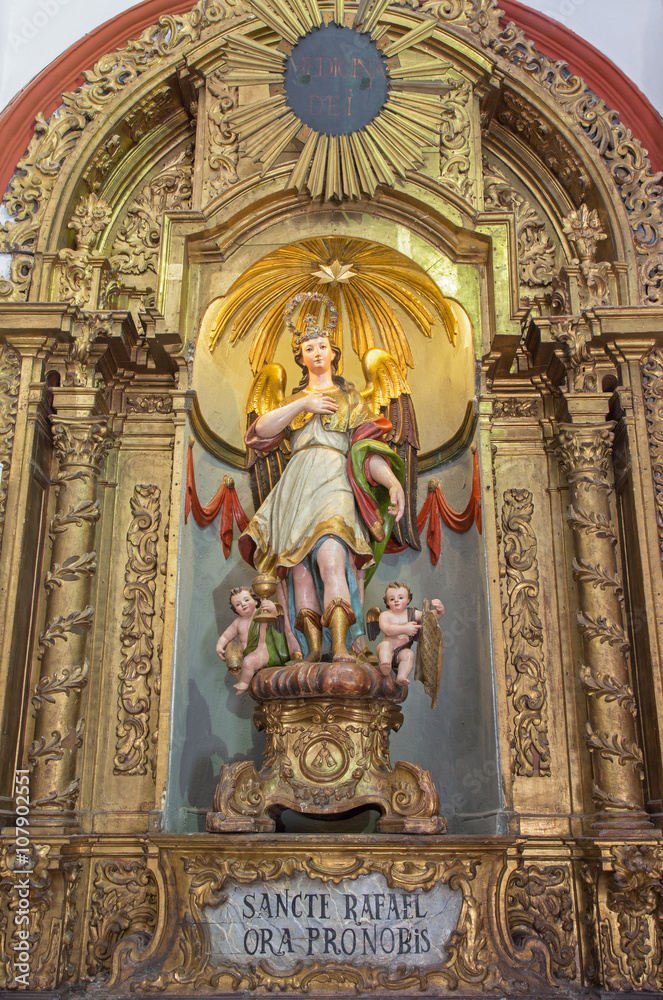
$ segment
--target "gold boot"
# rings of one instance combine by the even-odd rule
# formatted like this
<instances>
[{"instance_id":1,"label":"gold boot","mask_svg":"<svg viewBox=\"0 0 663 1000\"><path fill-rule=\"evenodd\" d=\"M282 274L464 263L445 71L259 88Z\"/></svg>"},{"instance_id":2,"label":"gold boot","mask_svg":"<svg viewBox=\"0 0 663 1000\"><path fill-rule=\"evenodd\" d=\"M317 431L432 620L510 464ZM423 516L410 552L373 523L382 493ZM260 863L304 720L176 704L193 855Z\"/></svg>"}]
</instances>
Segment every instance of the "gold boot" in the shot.
<instances>
[{"instance_id":1,"label":"gold boot","mask_svg":"<svg viewBox=\"0 0 663 1000\"><path fill-rule=\"evenodd\" d=\"M302 608L298 614L295 623L295 628L304 634L310 650L305 658L306 662L320 662L322 646L322 628L320 615L314 610L307 608Z\"/></svg>"},{"instance_id":2,"label":"gold boot","mask_svg":"<svg viewBox=\"0 0 663 1000\"><path fill-rule=\"evenodd\" d=\"M354 661L355 657L347 650L346 640L349 627L356 622L356 617L350 605L341 598L335 598L325 610L321 620L322 625L330 630L332 638L332 661Z\"/></svg>"}]
</instances>

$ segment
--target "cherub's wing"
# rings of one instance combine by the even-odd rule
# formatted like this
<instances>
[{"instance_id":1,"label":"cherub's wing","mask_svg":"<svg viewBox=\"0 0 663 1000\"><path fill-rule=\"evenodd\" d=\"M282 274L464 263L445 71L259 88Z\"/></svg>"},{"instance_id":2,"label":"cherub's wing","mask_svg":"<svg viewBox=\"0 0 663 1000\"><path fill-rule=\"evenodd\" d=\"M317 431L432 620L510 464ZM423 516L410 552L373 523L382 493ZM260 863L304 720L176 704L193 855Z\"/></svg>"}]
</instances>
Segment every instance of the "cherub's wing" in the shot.
<instances>
[{"instance_id":1,"label":"cherub's wing","mask_svg":"<svg viewBox=\"0 0 663 1000\"><path fill-rule=\"evenodd\" d=\"M410 388L397 361L384 350L373 348L364 354L362 365L367 385L362 394L375 415L384 415L392 424L392 429L385 439L404 461L406 473L405 490L405 512L402 519L394 527L392 536L397 545L407 545L416 550L421 550L416 518L419 435Z\"/></svg>"},{"instance_id":2,"label":"cherub's wing","mask_svg":"<svg viewBox=\"0 0 663 1000\"><path fill-rule=\"evenodd\" d=\"M262 368L253 380L247 400L246 408L248 429L255 420L282 404L285 396L286 380L286 371L279 363L270 363ZM267 453L259 452L247 446L246 467L249 472L252 493L256 511L260 507L280 478L288 458L287 444L283 441L277 448Z\"/></svg>"},{"instance_id":3,"label":"cherub's wing","mask_svg":"<svg viewBox=\"0 0 663 1000\"><path fill-rule=\"evenodd\" d=\"M415 678L422 681L426 693L431 699L431 708L435 709L441 680L443 660L443 638L437 617L431 610L431 605L428 600L424 600L423 605L421 627L417 636L417 651L415 665Z\"/></svg>"},{"instance_id":4,"label":"cherub's wing","mask_svg":"<svg viewBox=\"0 0 663 1000\"><path fill-rule=\"evenodd\" d=\"M369 641L375 641L380 633L379 622L379 617L381 612L379 607L373 607L367 610L365 617L366 619L366 630Z\"/></svg>"}]
</instances>

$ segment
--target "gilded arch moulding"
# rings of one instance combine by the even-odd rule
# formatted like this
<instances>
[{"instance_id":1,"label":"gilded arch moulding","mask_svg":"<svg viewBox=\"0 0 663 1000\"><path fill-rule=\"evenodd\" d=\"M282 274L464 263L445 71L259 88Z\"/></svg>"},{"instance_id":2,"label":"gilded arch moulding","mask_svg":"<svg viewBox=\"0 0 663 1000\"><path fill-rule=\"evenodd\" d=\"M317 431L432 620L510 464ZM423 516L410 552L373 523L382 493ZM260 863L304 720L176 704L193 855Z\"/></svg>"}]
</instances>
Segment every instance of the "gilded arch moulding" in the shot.
<instances>
[{"instance_id":1,"label":"gilded arch moulding","mask_svg":"<svg viewBox=\"0 0 663 1000\"><path fill-rule=\"evenodd\" d=\"M509 87L527 103L535 94L537 115L552 102L564 114L568 127L565 136L590 172L603 174L602 190L607 180L618 187L639 267L639 296L646 305L662 303L663 251L660 177L653 174L641 145L620 122L616 113L594 95L580 78L566 73L563 63L543 56L514 24L500 25L501 12L493 0L452 0L448 3L428 2L415 15L407 5L401 8L408 19L435 16L451 35L472 46L477 55L477 66L484 65L487 54L495 69L509 78ZM73 153L84 131L102 111L112 117L113 100L122 94L126 104L126 87L151 72L163 79L165 70L174 72L180 58L192 45L206 47L211 38L245 26L248 8L245 3L227 4L202 0L185 15L166 15L125 48L100 60L86 76L86 83L75 92L64 94L62 108L48 120L38 119L36 132L24 157L20 161L4 202L13 219L0 236L0 249L24 256L45 243L41 227L48 214L49 197L63 169L73 170ZM102 158L118 156L123 152L111 133L104 135ZM24 291L13 281L11 298L23 297ZM485 109L485 125L489 127L490 113ZM398 11L399 4L391 4L389 10ZM21 272L21 285L28 284Z\"/></svg>"}]
</instances>

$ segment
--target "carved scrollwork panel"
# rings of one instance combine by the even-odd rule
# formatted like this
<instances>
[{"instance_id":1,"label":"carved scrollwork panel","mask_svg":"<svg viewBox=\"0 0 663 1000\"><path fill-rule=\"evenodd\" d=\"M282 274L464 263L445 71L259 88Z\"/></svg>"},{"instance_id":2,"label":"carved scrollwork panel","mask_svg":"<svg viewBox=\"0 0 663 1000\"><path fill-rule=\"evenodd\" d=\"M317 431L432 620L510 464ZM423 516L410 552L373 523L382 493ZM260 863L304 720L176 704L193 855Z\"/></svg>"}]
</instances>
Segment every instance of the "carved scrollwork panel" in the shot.
<instances>
[{"instance_id":1,"label":"carved scrollwork panel","mask_svg":"<svg viewBox=\"0 0 663 1000\"><path fill-rule=\"evenodd\" d=\"M207 203L238 181L237 167L239 160L239 139L227 124L226 117L237 105L237 88L227 85L222 77L212 74L207 82L212 101L208 113L207 162L208 172L204 180L203 203Z\"/></svg>"},{"instance_id":2,"label":"carved scrollwork panel","mask_svg":"<svg viewBox=\"0 0 663 1000\"><path fill-rule=\"evenodd\" d=\"M156 273L160 242L163 211L189 208L191 203L192 181L191 148L186 148L173 160L148 184L144 186L139 197L128 206L126 216L115 237L112 250L111 263L122 274L143 274L148 270Z\"/></svg>"},{"instance_id":3,"label":"carved scrollwork panel","mask_svg":"<svg viewBox=\"0 0 663 1000\"><path fill-rule=\"evenodd\" d=\"M128 556L125 573L124 604L121 637L123 658L120 670L117 737L114 770L116 774L146 774L148 766L148 750L149 724L152 693L149 680L152 669L154 631L151 623L155 613L155 598L157 567L157 547L161 517L160 508L161 492L157 486L137 485L130 503L133 517L127 534Z\"/></svg>"},{"instance_id":4,"label":"carved scrollwork panel","mask_svg":"<svg viewBox=\"0 0 663 1000\"><path fill-rule=\"evenodd\" d=\"M512 759L514 774L524 776L550 776L550 756L548 740L548 710L542 626L539 609L539 578L537 558L537 541L531 523L534 510L531 491L510 489L503 494L502 527L505 567L505 609L509 619L507 653L508 670L507 689L510 710Z\"/></svg>"},{"instance_id":5,"label":"carved scrollwork panel","mask_svg":"<svg viewBox=\"0 0 663 1000\"><path fill-rule=\"evenodd\" d=\"M134 860L112 859L95 863L94 889L91 898L91 915L89 925L86 963L89 975L108 974L114 949L121 940L131 935L144 947L150 942L157 924L158 888L153 874L144 859Z\"/></svg>"},{"instance_id":6,"label":"carved scrollwork panel","mask_svg":"<svg viewBox=\"0 0 663 1000\"><path fill-rule=\"evenodd\" d=\"M13 447L19 388L20 368L20 359L16 353L5 345L0 345L0 463L2 468L0 476L0 548L2 543L6 508L7 492L11 459Z\"/></svg>"},{"instance_id":7,"label":"carved scrollwork panel","mask_svg":"<svg viewBox=\"0 0 663 1000\"><path fill-rule=\"evenodd\" d=\"M529 288L544 288L551 286L556 257L555 247L546 229L546 225L527 199L514 188L505 175L496 165L484 159L483 165L484 205L486 211L513 211L515 218L519 275L520 285Z\"/></svg>"},{"instance_id":8,"label":"carved scrollwork panel","mask_svg":"<svg viewBox=\"0 0 663 1000\"><path fill-rule=\"evenodd\" d=\"M578 978L577 943L574 914L574 906L569 868L562 865L549 866L527 865L518 867L511 875L507 889L507 900L509 929L515 944L522 946L531 935L541 940L549 947L554 974L559 980L574 981Z\"/></svg>"},{"instance_id":9,"label":"carved scrollwork panel","mask_svg":"<svg viewBox=\"0 0 663 1000\"><path fill-rule=\"evenodd\" d=\"M476 197L472 168L471 125L472 99L472 89L468 81L462 80L453 81L454 88L442 103L442 117L440 133L440 155L439 180L471 203Z\"/></svg>"},{"instance_id":10,"label":"carved scrollwork panel","mask_svg":"<svg viewBox=\"0 0 663 1000\"><path fill-rule=\"evenodd\" d=\"M663 350L654 347L642 360L641 367L646 417L653 479L657 526L661 559L663 564Z\"/></svg>"}]
</instances>

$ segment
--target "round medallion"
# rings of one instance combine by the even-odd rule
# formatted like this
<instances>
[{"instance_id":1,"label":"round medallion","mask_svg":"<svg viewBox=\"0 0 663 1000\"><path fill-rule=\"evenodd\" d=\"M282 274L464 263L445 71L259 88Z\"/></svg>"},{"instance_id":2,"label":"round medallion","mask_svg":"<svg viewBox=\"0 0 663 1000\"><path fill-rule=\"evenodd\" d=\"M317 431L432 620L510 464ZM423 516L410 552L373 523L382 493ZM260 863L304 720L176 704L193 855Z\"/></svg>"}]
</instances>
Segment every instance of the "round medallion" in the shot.
<instances>
[{"instance_id":1,"label":"round medallion","mask_svg":"<svg viewBox=\"0 0 663 1000\"><path fill-rule=\"evenodd\" d=\"M364 128L377 116L386 101L388 90L388 69L386 60L370 36L347 27L331 24L312 30L293 47L288 60L285 78L285 91L289 107L304 123L321 134L336 135L352 133Z\"/></svg>"},{"instance_id":2,"label":"round medallion","mask_svg":"<svg viewBox=\"0 0 663 1000\"><path fill-rule=\"evenodd\" d=\"M337 740L327 735L320 735L311 740L302 754L300 764L303 774L312 781L322 783L334 781L343 775L348 767L349 759L347 752Z\"/></svg>"}]
</instances>

